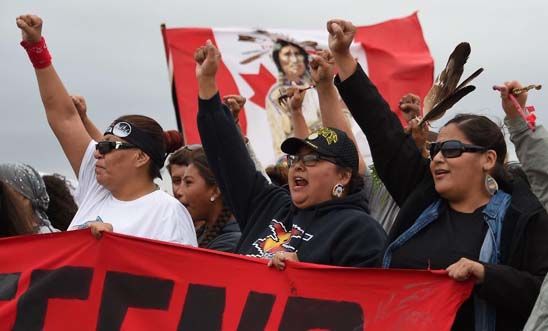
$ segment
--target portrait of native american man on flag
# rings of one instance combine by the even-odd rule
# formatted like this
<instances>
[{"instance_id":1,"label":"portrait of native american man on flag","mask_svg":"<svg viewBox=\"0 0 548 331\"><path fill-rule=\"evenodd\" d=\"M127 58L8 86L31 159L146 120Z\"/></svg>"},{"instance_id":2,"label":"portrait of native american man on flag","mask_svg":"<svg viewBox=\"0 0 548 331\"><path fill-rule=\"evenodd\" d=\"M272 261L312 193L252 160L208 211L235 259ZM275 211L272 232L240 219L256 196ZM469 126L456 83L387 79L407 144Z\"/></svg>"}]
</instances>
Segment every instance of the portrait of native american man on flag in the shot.
<instances>
[{"instance_id":1,"label":"portrait of native american man on flag","mask_svg":"<svg viewBox=\"0 0 548 331\"><path fill-rule=\"evenodd\" d=\"M263 30L257 30L250 34L239 34L239 41L256 43L259 48L255 51L248 51L240 64L246 64L264 56L269 56L274 63L278 72L277 80L267 93L265 103L267 118L271 130L273 147L276 156L281 154L280 146L285 139L293 135L292 115L289 102L284 97L288 88L295 86L306 88L313 86L309 70L309 55L323 49L314 41L297 41L289 36L270 32ZM302 112L309 130L314 131L321 126L321 118L317 91L311 87L305 94L302 105Z\"/></svg>"}]
</instances>

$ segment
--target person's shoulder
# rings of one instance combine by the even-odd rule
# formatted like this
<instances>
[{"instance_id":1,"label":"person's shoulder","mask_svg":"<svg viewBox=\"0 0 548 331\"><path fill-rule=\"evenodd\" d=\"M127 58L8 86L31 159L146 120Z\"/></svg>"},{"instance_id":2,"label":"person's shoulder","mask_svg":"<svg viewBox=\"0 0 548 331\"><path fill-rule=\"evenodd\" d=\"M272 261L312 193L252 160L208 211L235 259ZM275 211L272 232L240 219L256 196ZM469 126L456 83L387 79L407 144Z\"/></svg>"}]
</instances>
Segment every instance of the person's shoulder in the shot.
<instances>
[{"instance_id":1,"label":"person's shoulder","mask_svg":"<svg viewBox=\"0 0 548 331\"><path fill-rule=\"evenodd\" d=\"M184 211L185 209L181 202L169 194L161 190L158 190L151 193L148 198L149 199L148 204L153 205L157 208L161 208L165 213L176 211Z\"/></svg>"},{"instance_id":2,"label":"person's shoulder","mask_svg":"<svg viewBox=\"0 0 548 331\"><path fill-rule=\"evenodd\" d=\"M384 232L384 230L378 221L373 218L369 213L364 210L351 208L346 209L338 211L337 223L339 223L341 227L348 228L352 228L358 231L380 231Z\"/></svg>"},{"instance_id":3,"label":"person's shoulder","mask_svg":"<svg viewBox=\"0 0 548 331\"><path fill-rule=\"evenodd\" d=\"M159 189L149 194L149 198L152 200L156 200L161 203L164 204L168 205L177 203L181 204L178 200L171 195L162 190Z\"/></svg>"}]
</instances>

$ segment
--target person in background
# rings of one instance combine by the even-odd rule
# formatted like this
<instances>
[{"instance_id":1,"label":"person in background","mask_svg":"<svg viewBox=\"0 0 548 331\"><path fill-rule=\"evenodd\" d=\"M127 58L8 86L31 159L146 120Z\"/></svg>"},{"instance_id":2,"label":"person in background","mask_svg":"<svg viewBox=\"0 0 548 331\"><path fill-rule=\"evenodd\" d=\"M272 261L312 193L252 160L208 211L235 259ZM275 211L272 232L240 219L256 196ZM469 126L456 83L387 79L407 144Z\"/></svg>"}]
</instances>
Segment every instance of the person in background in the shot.
<instances>
[{"instance_id":1,"label":"person in background","mask_svg":"<svg viewBox=\"0 0 548 331\"><path fill-rule=\"evenodd\" d=\"M345 133L337 129L325 128L314 133L306 139L290 138L282 144L281 149L288 154L289 176L289 191L269 183L261 173L257 172L228 108L222 104L215 79L220 58L219 52L210 41L195 52L197 78L199 85L199 101L198 126L204 150L207 156L209 165L226 200L229 204L242 230L242 236L236 252L247 255L271 259L269 264L279 269L284 269L287 260L343 266L377 266L386 242L386 236L380 225L367 214L363 199L359 192L363 184L362 178L358 173L358 157L355 145Z\"/></svg>"},{"instance_id":2,"label":"person in background","mask_svg":"<svg viewBox=\"0 0 548 331\"><path fill-rule=\"evenodd\" d=\"M538 198L546 210L548 210L548 133L543 125L536 124L535 131L530 130L518 111L510 100L509 96L509 92L523 87L518 81L510 81L503 84L501 93L502 103L502 107L506 115L505 122L508 128L510 135L510 139L513 143L515 147L517 156L521 163L521 168L525 173L531 185L532 190ZM523 330L526 331L539 331L548 329L548 278L545 278L542 284L539 295L529 318ZM515 97L522 108L526 105L528 94L524 92Z\"/></svg>"},{"instance_id":3,"label":"person in background","mask_svg":"<svg viewBox=\"0 0 548 331\"><path fill-rule=\"evenodd\" d=\"M53 227L46 212L50 201L44 182L37 171L29 165L21 164L0 164L0 185L1 189L0 200L0 236L4 237L17 235L51 233L59 231Z\"/></svg>"},{"instance_id":4,"label":"person in background","mask_svg":"<svg viewBox=\"0 0 548 331\"><path fill-rule=\"evenodd\" d=\"M379 176L400 208L390 235L390 243L384 254L383 266L391 268L432 269L445 269L450 277L458 281L473 279L476 284L472 297L461 306L454 323L452 330L522 330L539 292L540 285L548 269L548 215L526 184L518 180L509 181L504 170L506 145L502 131L496 124L484 116L469 114L457 115L442 127L435 143L430 144L430 160L424 158L411 137L406 134L399 120L348 50L357 29L349 21L333 20L327 23L329 45L339 69L336 84L340 94L357 122L366 135Z\"/></svg>"},{"instance_id":5,"label":"person in background","mask_svg":"<svg viewBox=\"0 0 548 331\"><path fill-rule=\"evenodd\" d=\"M193 152L197 149L201 149L201 145L186 145L171 154L168 158L168 162L166 168L171 178L173 196L181 202L183 178L186 170L190 162ZM194 224L197 230L198 226L199 227L195 220L193 219Z\"/></svg>"},{"instance_id":6,"label":"person in background","mask_svg":"<svg viewBox=\"0 0 548 331\"><path fill-rule=\"evenodd\" d=\"M268 166L265 170L268 177L273 184L281 187L287 187L288 183L288 174L289 168L287 162L287 158L288 157L284 156L279 158L275 165Z\"/></svg>"},{"instance_id":7,"label":"person in background","mask_svg":"<svg viewBox=\"0 0 548 331\"><path fill-rule=\"evenodd\" d=\"M510 134L510 139L515 147L516 153L522 168L526 174L531 185L531 189L538 198L546 210L548 210L548 132L543 125L536 125L535 131L530 130L518 111L510 100L509 96L509 91L523 87L518 81L510 81L501 85L502 89L501 93L502 107L506 115L504 120ZM524 92L515 97L523 109L526 104L528 93Z\"/></svg>"},{"instance_id":8,"label":"person in background","mask_svg":"<svg viewBox=\"0 0 548 331\"><path fill-rule=\"evenodd\" d=\"M199 247L228 252L234 252L241 236L240 229L232 213L223 200L223 196L208 163L206 156L202 148L194 149L188 160L188 164L177 190L176 195L181 203L186 207L193 219L196 229Z\"/></svg>"},{"instance_id":9,"label":"person in background","mask_svg":"<svg viewBox=\"0 0 548 331\"><path fill-rule=\"evenodd\" d=\"M51 175L43 175L42 177L48 194L50 199L46 213L50 221L55 228L61 231L66 231L75 215L78 209L78 207L71 192L70 185L71 185L64 176L57 174Z\"/></svg>"},{"instance_id":10,"label":"person in background","mask_svg":"<svg viewBox=\"0 0 548 331\"><path fill-rule=\"evenodd\" d=\"M79 181L76 199L80 207L70 225L69 230L91 227L92 233L100 238L102 231L115 231L119 233L182 244L197 246L195 231L188 211L175 199L159 189L154 182L155 178L161 177L160 172L167 154L166 141L163 130L159 124L149 117L138 115L128 115L117 118L105 131L100 141L96 142L86 129L71 98L53 67L48 49L42 36L42 20L36 15L21 15L16 20L17 26L21 29L23 40L21 44L26 51L34 67L48 122L61 145Z\"/></svg>"}]
</instances>

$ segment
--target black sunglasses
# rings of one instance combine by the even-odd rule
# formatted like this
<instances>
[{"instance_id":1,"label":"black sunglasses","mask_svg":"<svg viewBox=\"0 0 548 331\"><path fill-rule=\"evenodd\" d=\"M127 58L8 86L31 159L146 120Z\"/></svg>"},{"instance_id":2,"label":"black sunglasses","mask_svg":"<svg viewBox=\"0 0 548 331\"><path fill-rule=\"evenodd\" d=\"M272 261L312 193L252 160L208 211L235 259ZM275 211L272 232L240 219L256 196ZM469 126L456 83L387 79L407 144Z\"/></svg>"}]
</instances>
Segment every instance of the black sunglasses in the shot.
<instances>
[{"instance_id":1,"label":"black sunglasses","mask_svg":"<svg viewBox=\"0 0 548 331\"><path fill-rule=\"evenodd\" d=\"M124 149L128 149L137 148L137 146L128 143L117 141L101 141L96 144L95 148L100 154L104 155L109 153L114 150Z\"/></svg>"},{"instance_id":2,"label":"black sunglasses","mask_svg":"<svg viewBox=\"0 0 548 331\"><path fill-rule=\"evenodd\" d=\"M290 168L294 166L297 162L302 161L304 165L308 167L315 166L319 161L320 160L324 160L328 161L332 163L336 163L336 160L334 158L326 157L316 153L309 153L311 154L299 155L287 155L287 163Z\"/></svg>"},{"instance_id":3,"label":"black sunglasses","mask_svg":"<svg viewBox=\"0 0 548 331\"><path fill-rule=\"evenodd\" d=\"M429 147L430 157L432 159L441 151L442 155L446 158L454 158L459 157L465 152L477 153L478 152L484 152L488 150L487 148L475 145L469 144L464 144L457 140L449 140L441 142L431 143Z\"/></svg>"}]
</instances>

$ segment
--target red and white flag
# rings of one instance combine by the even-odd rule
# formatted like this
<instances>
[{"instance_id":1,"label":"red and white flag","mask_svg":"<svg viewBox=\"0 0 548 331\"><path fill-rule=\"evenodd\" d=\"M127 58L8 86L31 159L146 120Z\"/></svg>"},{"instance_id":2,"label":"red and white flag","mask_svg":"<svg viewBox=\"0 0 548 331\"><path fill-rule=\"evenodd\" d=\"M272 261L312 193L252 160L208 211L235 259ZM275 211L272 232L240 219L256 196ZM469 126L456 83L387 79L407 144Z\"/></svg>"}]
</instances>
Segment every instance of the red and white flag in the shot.
<instances>
[{"instance_id":1,"label":"red and white flag","mask_svg":"<svg viewBox=\"0 0 548 331\"><path fill-rule=\"evenodd\" d=\"M245 110L240 113L240 123L261 162L266 165L274 163L279 155L279 145L292 131L289 111L277 101L284 89L294 81L303 85L312 84L307 66L309 54L327 47L328 35L326 29L312 30L270 29L266 30L214 28L164 28L163 33L173 90L173 95L179 124L189 145L200 142L196 124L196 116L198 104L198 86L195 75L194 51L209 39L218 47L222 55L222 61L217 76L217 82L221 95L238 94L247 98ZM351 47L352 52L395 112L399 113L398 101L405 93L414 93L423 98L431 87L433 80L433 61L423 36L417 13L409 16L372 25L358 27L354 42ZM306 92L303 109L307 124L313 129L320 125L318 100L316 91L311 89ZM354 123L353 128L357 136L361 151L367 156L369 150L365 138Z\"/></svg>"}]
</instances>

